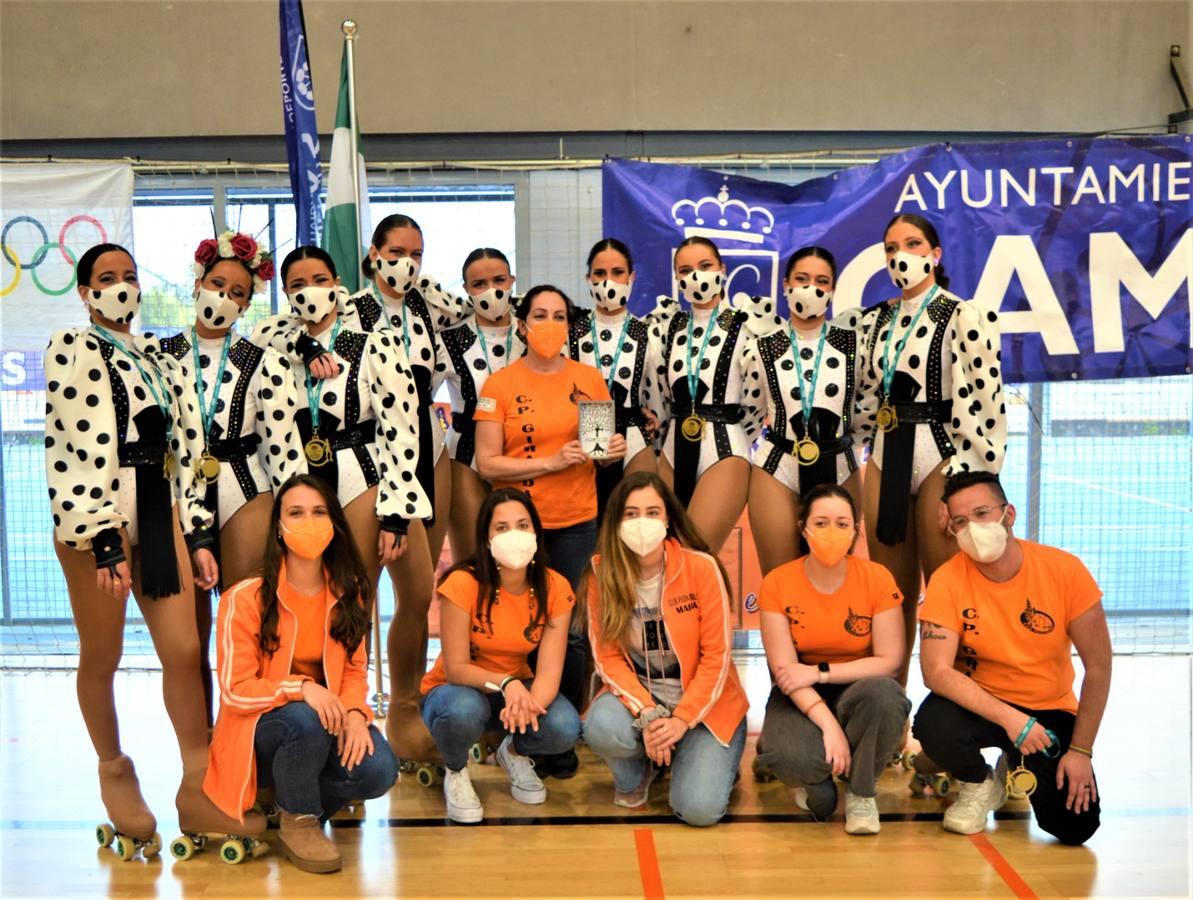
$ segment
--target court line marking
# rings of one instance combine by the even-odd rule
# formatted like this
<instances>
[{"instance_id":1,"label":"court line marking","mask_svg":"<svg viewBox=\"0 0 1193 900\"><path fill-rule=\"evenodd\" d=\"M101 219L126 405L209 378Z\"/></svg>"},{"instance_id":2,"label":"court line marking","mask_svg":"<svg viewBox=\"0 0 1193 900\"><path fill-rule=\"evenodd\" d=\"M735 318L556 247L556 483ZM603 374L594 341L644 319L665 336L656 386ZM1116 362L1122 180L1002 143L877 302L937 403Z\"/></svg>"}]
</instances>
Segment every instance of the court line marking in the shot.
<instances>
[{"instance_id":1,"label":"court line marking","mask_svg":"<svg viewBox=\"0 0 1193 900\"><path fill-rule=\"evenodd\" d=\"M664 900L664 893L659 865L652 833L649 828L635 828L634 835L640 876L642 884L644 900Z\"/></svg>"},{"instance_id":2,"label":"court line marking","mask_svg":"<svg viewBox=\"0 0 1193 900\"><path fill-rule=\"evenodd\" d=\"M1181 512L1193 512L1193 508L1156 499L1146 496L1100 485L1092 482L1057 474L1050 474L1047 479L1080 486L1088 490L1097 491L1127 499L1139 501Z\"/></svg>"},{"instance_id":3,"label":"court line marking","mask_svg":"<svg viewBox=\"0 0 1193 900\"><path fill-rule=\"evenodd\" d=\"M1014 868L994 846L984 832L968 835L970 841L1007 885L1019 900L1038 900L1038 896Z\"/></svg>"}]
</instances>

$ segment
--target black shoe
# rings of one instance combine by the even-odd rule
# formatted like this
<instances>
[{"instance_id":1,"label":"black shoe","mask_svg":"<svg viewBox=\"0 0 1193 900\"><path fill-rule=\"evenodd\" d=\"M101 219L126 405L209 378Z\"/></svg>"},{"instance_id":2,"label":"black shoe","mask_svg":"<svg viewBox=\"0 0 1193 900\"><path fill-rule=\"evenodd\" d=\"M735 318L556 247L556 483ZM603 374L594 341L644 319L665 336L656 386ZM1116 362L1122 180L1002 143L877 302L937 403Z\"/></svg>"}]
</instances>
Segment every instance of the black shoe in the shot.
<instances>
[{"instance_id":1,"label":"black shoe","mask_svg":"<svg viewBox=\"0 0 1193 900\"><path fill-rule=\"evenodd\" d=\"M838 800L838 794L836 784L831 776L820 783L806 786L808 807L809 812L819 821L824 821L830 818L835 811Z\"/></svg>"},{"instance_id":2,"label":"black shoe","mask_svg":"<svg viewBox=\"0 0 1193 900\"><path fill-rule=\"evenodd\" d=\"M549 776L562 780L571 778L575 775L579 767L579 760L574 750L569 750L561 754L545 755L532 756L535 766L536 772L541 778Z\"/></svg>"}]
</instances>

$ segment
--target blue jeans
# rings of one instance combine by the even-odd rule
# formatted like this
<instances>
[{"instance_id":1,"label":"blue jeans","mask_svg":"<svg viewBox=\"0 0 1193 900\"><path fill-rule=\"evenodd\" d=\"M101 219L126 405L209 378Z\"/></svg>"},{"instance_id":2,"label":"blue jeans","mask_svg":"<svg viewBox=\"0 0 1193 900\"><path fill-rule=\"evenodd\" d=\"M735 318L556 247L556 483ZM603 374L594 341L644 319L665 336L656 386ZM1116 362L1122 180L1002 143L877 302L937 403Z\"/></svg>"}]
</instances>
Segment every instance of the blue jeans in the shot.
<instances>
[{"instance_id":1,"label":"blue jeans","mask_svg":"<svg viewBox=\"0 0 1193 900\"><path fill-rule=\"evenodd\" d=\"M373 725L369 729L375 750L349 771L340 762L335 737L324 729L315 710L304 702L296 700L262 715L257 724L254 741L258 782L261 787L274 786L277 805L288 813L317 815L326 820L350 801L383 796L396 781L398 769L397 760L385 739Z\"/></svg>"},{"instance_id":2,"label":"blue jeans","mask_svg":"<svg viewBox=\"0 0 1193 900\"><path fill-rule=\"evenodd\" d=\"M725 814L746 741L746 722L743 718L727 747L722 745L706 726L700 725L688 731L672 751L670 805L677 816L685 823L696 826L709 826L717 823ZM593 751L603 758L612 771L616 790L631 792L640 785L650 761L646 755L640 732L633 728L634 717L619 699L609 692L598 697L589 708L584 724L584 740Z\"/></svg>"},{"instance_id":3,"label":"blue jeans","mask_svg":"<svg viewBox=\"0 0 1193 900\"><path fill-rule=\"evenodd\" d=\"M596 546L598 523L596 518L573 525L556 529L544 529L544 541L550 567L564 576L571 585L574 591L578 591L581 577L591 561Z\"/></svg>"},{"instance_id":4,"label":"blue jeans","mask_svg":"<svg viewBox=\"0 0 1193 900\"><path fill-rule=\"evenodd\" d=\"M434 687L423 699L422 716L448 768L457 771L466 767L469 749L488 731L505 731L498 715L505 702L500 692L487 694L471 687L447 684ZM539 717L539 730L513 735L513 747L521 755L545 755L562 753L574 747L580 735L580 720L575 708L564 696L558 695L548 708L547 715Z\"/></svg>"}]
</instances>

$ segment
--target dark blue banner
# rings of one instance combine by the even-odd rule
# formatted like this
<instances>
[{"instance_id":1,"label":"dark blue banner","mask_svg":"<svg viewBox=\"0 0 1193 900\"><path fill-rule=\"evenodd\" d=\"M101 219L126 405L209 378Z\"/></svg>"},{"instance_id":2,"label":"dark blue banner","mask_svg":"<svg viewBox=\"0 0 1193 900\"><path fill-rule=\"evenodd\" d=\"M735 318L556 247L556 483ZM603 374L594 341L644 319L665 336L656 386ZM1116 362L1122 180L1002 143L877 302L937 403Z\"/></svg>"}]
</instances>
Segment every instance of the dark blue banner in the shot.
<instances>
[{"instance_id":1,"label":"dark blue banner","mask_svg":"<svg viewBox=\"0 0 1193 900\"><path fill-rule=\"evenodd\" d=\"M631 306L638 313L651 309L657 295L679 296L672 269L673 248L688 235L705 235L717 244L727 265L730 297L740 293L773 297L785 314L782 279L787 258L800 247L817 243L833 252L841 269L833 307L869 306L896 294L884 266L883 228L896 213L916 213L931 219L939 233L951 291L1000 312L1005 380L1019 382L1167 375L1192 372L1190 282L1193 277L1193 203L1189 200L1193 146L1188 135L926 146L792 186L689 167L614 160L603 166L603 234L626 241L634 254L637 279Z\"/></svg>"},{"instance_id":2,"label":"dark blue banner","mask_svg":"<svg viewBox=\"0 0 1193 900\"><path fill-rule=\"evenodd\" d=\"M322 224L322 210L320 202L322 179L319 163L319 142L316 122L314 93L310 71L301 0L279 0L281 51L281 90L289 173L296 215L296 238L299 245L318 245Z\"/></svg>"}]
</instances>

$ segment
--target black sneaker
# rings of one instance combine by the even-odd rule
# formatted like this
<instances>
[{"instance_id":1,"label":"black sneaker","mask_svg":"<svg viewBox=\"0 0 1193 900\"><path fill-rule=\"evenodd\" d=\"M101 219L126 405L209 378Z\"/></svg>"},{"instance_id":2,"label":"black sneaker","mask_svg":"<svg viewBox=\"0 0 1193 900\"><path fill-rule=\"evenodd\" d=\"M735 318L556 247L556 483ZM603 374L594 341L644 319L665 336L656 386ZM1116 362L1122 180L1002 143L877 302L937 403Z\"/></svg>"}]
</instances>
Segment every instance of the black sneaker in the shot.
<instances>
[{"instance_id":1,"label":"black sneaker","mask_svg":"<svg viewBox=\"0 0 1193 900\"><path fill-rule=\"evenodd\" d=\"M546 755L537 755L532 758L535 764L536 772L542 777L550 776L562 780L569 779L575 775L579 767L578 756L573 749L560 754Z\"/></svg>"}]
</instances>

